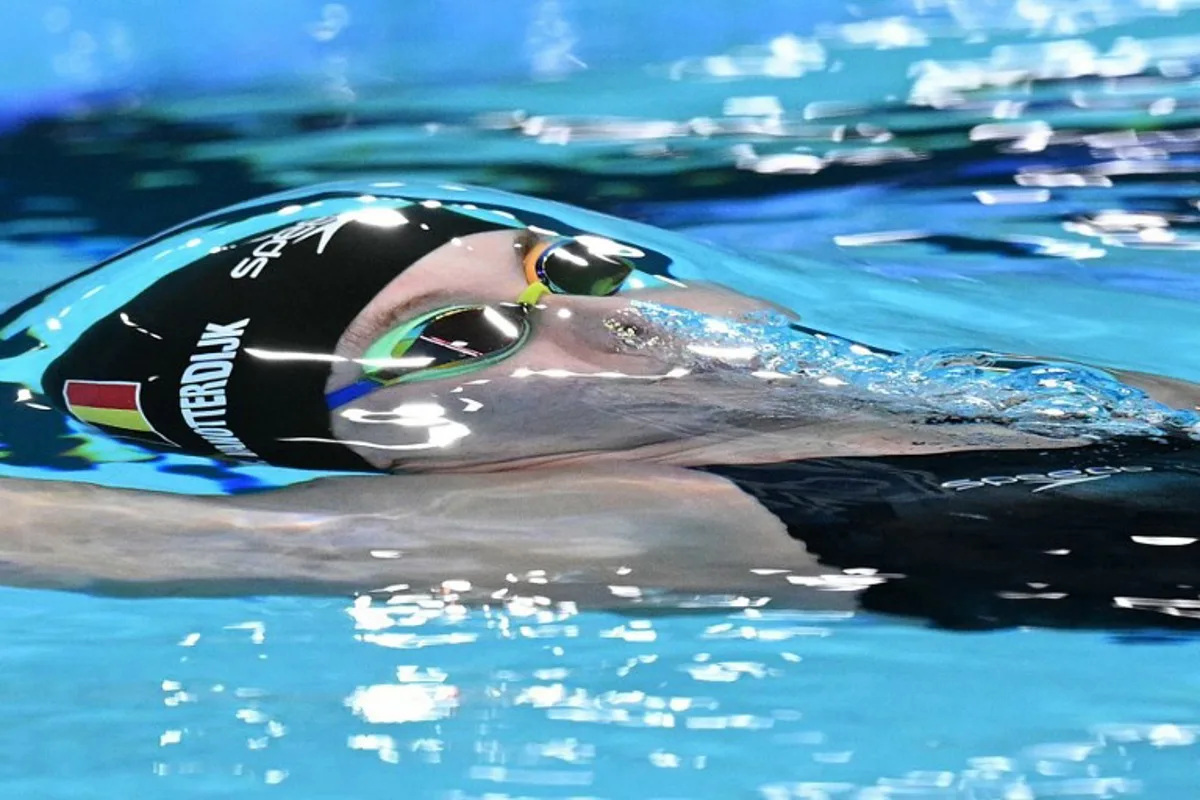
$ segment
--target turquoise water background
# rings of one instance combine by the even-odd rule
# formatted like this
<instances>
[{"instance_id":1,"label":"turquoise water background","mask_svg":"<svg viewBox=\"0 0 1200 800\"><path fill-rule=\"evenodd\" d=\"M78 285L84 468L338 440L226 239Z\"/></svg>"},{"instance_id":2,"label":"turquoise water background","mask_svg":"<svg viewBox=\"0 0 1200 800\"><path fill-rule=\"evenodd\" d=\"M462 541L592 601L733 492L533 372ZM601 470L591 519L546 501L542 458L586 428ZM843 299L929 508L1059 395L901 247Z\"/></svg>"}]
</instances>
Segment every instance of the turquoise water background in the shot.
<instances>
[{"instance_id":1,"label":"turquoise water background","mask_svg":"<svg viewBox=\"0 0 1200 800\"><path fill-rule=\"evenodd\" d=\"M696 3L440 0L173 4L34 0L6 10L0 38L8 66L0 81L0 299L10 303L174 222L273 189L338 178L399 174L485 184L551 197L672 228L752 256L755 265L704 276L790 305L811 325L892 348L957 345L1056 355L1200 380L1198 156L1200 5L1189 0L1084 0ZM889 798L1194 797L1200 784L1197 641L1157 630L1153 612L1137 630L946 632L913 620L773 608L768 598L709 598L706 610L601 613L536 599L544 578L532 563L509 598L484 609L409 588L365 587L358 597L118 598L11 589L0 592L0 791L5 797L572 798ZM220 489L202 474L163 475L135 461L53 477L188 491ZM1160 619L1176 624L1194 612L1181 603ZM109 457L139 458L107 443ZM5 474L41 474L8 463Z\"/></svg>"}]
</instances>

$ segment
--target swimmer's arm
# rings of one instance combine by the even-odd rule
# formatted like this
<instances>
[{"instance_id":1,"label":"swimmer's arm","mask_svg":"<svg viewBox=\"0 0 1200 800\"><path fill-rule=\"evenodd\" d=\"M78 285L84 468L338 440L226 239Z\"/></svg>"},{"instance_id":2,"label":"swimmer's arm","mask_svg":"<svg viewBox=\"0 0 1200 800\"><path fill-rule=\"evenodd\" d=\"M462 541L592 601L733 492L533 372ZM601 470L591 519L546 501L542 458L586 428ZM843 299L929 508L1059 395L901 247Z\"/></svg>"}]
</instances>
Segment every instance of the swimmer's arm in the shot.
<instances>
[{"instance_id":1,"label":"swimmer's arm","mask_svg":"<svg viewBox=\"0 0 1200 800\"><path fill-rule=\"evenodd\" d=\"M1184 380L1146 372L1109 367L1100 367L1080 361L1072 361L1050 356L1029 356L1032 361L1044 361L1062 363L1071 363L1105 372L1124 384L1143 390L1154 400L1172 408L1193 411L1200 410L1200 384Z\"/></svg>"},{"instance_id":2,"label":"swimmer's arm","mask_svg":"<svg viewBox=\"0 0 1200 800\"><path fill-rule=\"evenodd\" d=\"M85 484L22 480L0 480L0 583L123 591L361 591L402 582L421 590L455 578L494 590L508 586L508 575L540 570L601 587L620 582L694 590L746 587L753 568L813 569L813 562L773 515L723 478L692 471L654 465L615 465L590 469L542 471L483 476L352 477L325 479L280 490L231 498L208 498L113 489Z\"/></svg>"},{"instance_id":3,"label":"swimmer's arm","mask_svg":"<svg viewBox=\"0 0 1200 800\"><path fill-rule=\"evenodd\" d=\"M1109 369L1110 374L1122 382L1146 391L1153 399L1172 408L1200 411L1200 385L1182 380L1143 372Z\"/></svg>"}]
</instances>

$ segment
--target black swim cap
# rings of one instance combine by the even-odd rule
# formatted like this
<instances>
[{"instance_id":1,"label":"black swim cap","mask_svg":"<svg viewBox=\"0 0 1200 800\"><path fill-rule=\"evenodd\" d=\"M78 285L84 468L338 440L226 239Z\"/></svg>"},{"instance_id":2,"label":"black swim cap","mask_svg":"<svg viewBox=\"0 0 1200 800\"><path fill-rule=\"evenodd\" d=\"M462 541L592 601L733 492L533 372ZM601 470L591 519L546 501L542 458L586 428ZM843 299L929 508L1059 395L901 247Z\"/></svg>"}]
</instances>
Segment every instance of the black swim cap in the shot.
<instances>
[{"instance_id":1,"label":"black swim cap","mask_svg":"<svg viewBox=\"0 0 1200 800\"><path fill-rule=\"evenodd\" d=\"M324 395L334 347L352 320L397 275L425 255L455 238L487 231L517 227L440 207L426 207L394 198L383 199L351 212L301 220L298 204L290 217L276 204L209 217L195 259L163 275L86 329L45 371L42 385L49 401L66 412L105 431L156 447L177 447L185 452L304 468L363 470L374 469L356 454L336 442L292 441L296 438L334 440ZM254 214L278 216L279 225L261 225L253 236L232 241L221 238L221 229ZM150 260L144 245L139 258Z\"/></svg>"}]
</instances>

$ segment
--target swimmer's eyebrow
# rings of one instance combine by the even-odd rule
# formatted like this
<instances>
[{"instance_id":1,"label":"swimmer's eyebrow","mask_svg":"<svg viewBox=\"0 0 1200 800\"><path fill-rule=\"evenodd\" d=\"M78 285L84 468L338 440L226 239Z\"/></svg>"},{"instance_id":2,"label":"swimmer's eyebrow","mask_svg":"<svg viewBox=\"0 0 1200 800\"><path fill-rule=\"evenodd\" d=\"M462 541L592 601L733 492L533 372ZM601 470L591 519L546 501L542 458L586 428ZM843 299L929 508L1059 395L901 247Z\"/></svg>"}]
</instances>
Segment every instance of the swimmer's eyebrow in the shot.
<instances>
[{"instance_id":1,"label":"swimmer's eyebrow","mask_svg":"<svg viewBox=\"0 0 1200 800\"><path fill-rule=\"evenodd\" d=\"M512 258L512 265L518 276L525 280L524 254L541 242L542 236L529 228L512 228L513 237L509 248Z\"/></svg>"},{"instance_id":2,"label":"swimmer's eyebrow","mask_svg":"<svg viewBox=\"0 0 1200 800\"><path fill-rule=\"evenodd\" d=\"M524 254L541 243L544 237L529 228L521 228L516 231L513 243L513 251L519 273L523 277L525 276L524 259Z\"/></svg>"},{"instance_id":3,"label":"swimmer's eyebrow","mask_svg":"<svg viewBox=\"0 0 1200 800\"><path fill-rule=\"evenodd\" d=\"M398 303L354 320L347 329L344 335L344 341L357 353L364 351L378 338L402 321L409 319L424 311L433 309L450 303L457 294L448 290L440 289L406 298Z\"/></svg>"},{"instance_id":4,"label":"swimmer's eyebrow","mask_svg":"<svg viewBox=\"0 0 1200 800\"><path fill-rule=\"evenodd\" d=\"M379 337L403 321L439 307L470 299L470 287L452 289L442 288L406 298L389 307L354 321L344 335L345 341L356 350L365 350ZM540 240L540 235L526 228L514 230L514 237L510 247L512 258L511 266L524 281L524 253Z\"/></svg>"}]
</instances>

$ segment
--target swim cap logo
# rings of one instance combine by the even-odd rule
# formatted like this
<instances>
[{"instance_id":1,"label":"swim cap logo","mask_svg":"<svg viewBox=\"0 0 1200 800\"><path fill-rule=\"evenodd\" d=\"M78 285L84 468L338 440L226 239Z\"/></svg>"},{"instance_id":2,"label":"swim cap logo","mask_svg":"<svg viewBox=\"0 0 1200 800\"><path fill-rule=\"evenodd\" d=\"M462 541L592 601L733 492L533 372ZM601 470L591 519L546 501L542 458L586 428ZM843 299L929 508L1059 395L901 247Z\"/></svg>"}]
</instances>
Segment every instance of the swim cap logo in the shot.
<instances>
[{"instance_id":1,"label":"swim cap logo","mask_svg":"<svg viewBox=\"0 0 1200 800\"><path fill-rule=\"evenodd\" d=\"M179 394L180 412L185 423L199 436L225 455L238 458L259 459L228 427L226 416L227 399L225 390L233 367L233 361L240 348L242 335L251 319L247 318L228 324L208 323L198 342L181 377Z\"/></svg>"},{"instance_id":2,"label":"swim cap logo","mask_svg":"<svg viewBox=\"0 0 1200 800\"><path fill-rule=\"evenodd\" d=\"M236 280L247 278L256 280L264 268L281 255L288 245L305 241L311 238L320 236L316 250L318 254L322 253L335 233L350 220L340 215L334 215L299 222L291 226L252 240L258 243L249 257L244 258L235 265L230 273L230 277Z\"/></svg>"}]
</instances>

